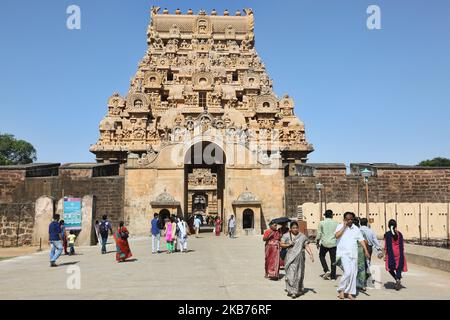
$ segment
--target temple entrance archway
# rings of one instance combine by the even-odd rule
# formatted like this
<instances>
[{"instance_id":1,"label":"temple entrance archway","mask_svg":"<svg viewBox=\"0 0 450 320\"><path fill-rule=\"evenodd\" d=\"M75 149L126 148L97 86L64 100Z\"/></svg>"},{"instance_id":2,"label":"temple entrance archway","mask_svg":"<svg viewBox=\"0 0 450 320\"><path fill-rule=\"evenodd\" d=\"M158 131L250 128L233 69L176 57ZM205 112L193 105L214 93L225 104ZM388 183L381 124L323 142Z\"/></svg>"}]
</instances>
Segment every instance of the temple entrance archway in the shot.
<instances>
[{"instance_id":1,"label":"temple entrance archway","mask_svg":"<svg viewBox=\"0 0 450 320\"><path fill-rule=\"evenodd\" d=\"M185 154L184 164L185 178L185 185L184 212L187 220L194 215L202 214L205 222L207 217L220 217L223 221L223 203L225 183L225 167L226 159L224 151L217 144L207 141L201 141L192 145Z\"/></svg>"}]
</instances>

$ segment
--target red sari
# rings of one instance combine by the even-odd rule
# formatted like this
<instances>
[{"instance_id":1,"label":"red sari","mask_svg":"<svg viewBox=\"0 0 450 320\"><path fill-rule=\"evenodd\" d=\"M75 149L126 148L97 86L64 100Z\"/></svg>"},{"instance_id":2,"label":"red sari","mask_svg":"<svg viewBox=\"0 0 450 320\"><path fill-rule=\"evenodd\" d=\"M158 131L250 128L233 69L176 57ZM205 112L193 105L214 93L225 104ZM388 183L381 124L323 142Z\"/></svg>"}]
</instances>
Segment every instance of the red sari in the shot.
<instances>
[{"instance_id":1,"label":"red sari","mask_svg":"<svg viewBox=\"0 0 450 320\"><path fill-rule=\"evenodd\" d=\"M116 244L116 258L117 262L124 261L132 256L132 254L127 239L123 239L121 236L122 232L127 234L129 233L126 227L121 227L114 233L114 237Z\"/></svg>"},{"instance_id":2,"label":"red sari","mask_svg":"<svg viewBox=\"0 0 450 320\"><path fill-rule=\"evenodd\" d=\"M267 276L272 279L279 279L280 257L280 246L281 234L278 230L274 231L269 229L264 232L263 239L265 239L266 244L265 245L265 271Z\"/></svg>"},{"instance_id":3,"label":"red sari","mask_svg":"<svg viewBox=\"0 0 450 320\"><path fill-rule=\"evenodd\" d=\"M222 221L219 219L217 219L215 223L215 232L216 236L220 236L221 229L221 225Z\"/></svg>"},{"instance_id":4,"label":"red sari","mask_svg":"<svg viewBox=\"0 0 450 320\"><path fill-rule=\"evenodd\" d=\"M283 257L287 256L286 255L287 249L280 249L280 268L283 269L285 265L285 261ZM277 230L279 231L281 236L282 236L286 233L289 232L289 228L285 226L283 226ZM284 256L282 256L282 253L284 253Z\"/></svg>"}]
</instances>

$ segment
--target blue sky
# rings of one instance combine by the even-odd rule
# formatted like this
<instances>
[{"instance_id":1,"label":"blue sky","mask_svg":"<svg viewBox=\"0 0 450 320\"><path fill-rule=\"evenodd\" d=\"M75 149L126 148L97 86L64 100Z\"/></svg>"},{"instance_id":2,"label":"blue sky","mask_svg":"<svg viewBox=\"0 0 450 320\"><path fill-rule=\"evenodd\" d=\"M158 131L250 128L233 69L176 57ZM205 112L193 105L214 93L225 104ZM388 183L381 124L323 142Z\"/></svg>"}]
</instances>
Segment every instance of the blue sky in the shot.
<instances>
[{"instance_id":1,"label":"blue sky","mask_svg":"<svg viewBox=\"0 0 450 320\"><path fill-rule=\"evenodd\" d=\"M221 14L226 7L233 14L237 8L252 7L255 14L256 48L274 81L274 89L278 96L288 93L296 100L296 114L305 122L307 138L317 150L310 155L310 162L394 162L404 164L415 164L421 160L438 156L450 157L450 0L345 1L306 0L278 1L188 1L54 0L40 1L2 0L0 7L0 132L6 132L31 142L37 149L39 162L70 162L95 161L88 149L98 139L98 123L106 113L108 97L116 91L124 95L128 91L129 82L146 50L146 31L149 20L149 11L152 5L167 7L172 13L177 7L186 12L189 7L196 12L203 8L209 12L214 7ZM71 3L81 7L81 30L67 30L66 25L66 9ZM382 30L367 30L367 7L372 4L380 5Z\"/></svg>"}]
</instances>

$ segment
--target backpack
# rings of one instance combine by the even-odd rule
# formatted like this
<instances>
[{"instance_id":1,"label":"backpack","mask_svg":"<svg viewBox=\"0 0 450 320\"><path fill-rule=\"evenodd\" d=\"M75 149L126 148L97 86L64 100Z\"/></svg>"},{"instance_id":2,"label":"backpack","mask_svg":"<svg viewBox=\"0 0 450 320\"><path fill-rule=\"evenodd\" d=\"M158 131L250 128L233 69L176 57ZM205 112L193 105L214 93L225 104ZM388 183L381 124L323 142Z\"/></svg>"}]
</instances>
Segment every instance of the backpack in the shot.
<instances>
[{"instance_id":1,"label":"backpack","mask_svg":"<svg viewBox=\"0 0 450 320\"><path fill-rule=\"evenodd\" d=\"M107 221L103 221L100 223L99 230L101 235L105 235L106 234L107 236L108 232L108 223Z\"/></svg>"}]
</instances>

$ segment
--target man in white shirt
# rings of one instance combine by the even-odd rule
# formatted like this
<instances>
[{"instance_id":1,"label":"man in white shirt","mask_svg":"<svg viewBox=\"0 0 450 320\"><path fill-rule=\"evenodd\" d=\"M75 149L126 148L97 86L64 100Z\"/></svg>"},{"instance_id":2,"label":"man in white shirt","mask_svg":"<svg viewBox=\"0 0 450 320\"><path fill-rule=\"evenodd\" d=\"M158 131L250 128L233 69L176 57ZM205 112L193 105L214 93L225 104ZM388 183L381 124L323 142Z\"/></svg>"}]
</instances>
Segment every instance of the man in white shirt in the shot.
<instances>
[{"instance_id":1,"label":"man in white shirt","mask_svg":"<svg viewBox=\"0 0 450 320\"><path fill-rule=\"evenodd\" d=\"M339 297L340 299L344 299L346 294L349 299L353 300L356 293L356 287L358 252L357 242L359 241L363 247L366 258L370 257L364 238L359 228L353 224L353 219L355 218L355 214L351 212L345 212L343 223L337 226L335 234L337 241L337 258L340 259L344 273L341 279L338 287Z\"/></svg>"},{"instance_id":2,"label":"man in white shirt","mask_svg":"<svg viewBox=\"0 0 450 320\"><path fill-rule=\"evenodd\" d=\"M198 238L201 222L200 218L197 216L195 216L194 223L196 238Z\"/></svg>"},{"instance_id":3,"label":"man in white shirt","mask_svg":"<svg viewBox=\"0 0 450 320\"><path fill-rule=\"evenodd\" d=\"M230 219L228 221L228 231L230 238L234 238L235 230L236 226L236 222L234 216L235 215L231 215Z\"/></svg>"}]
</instances>

